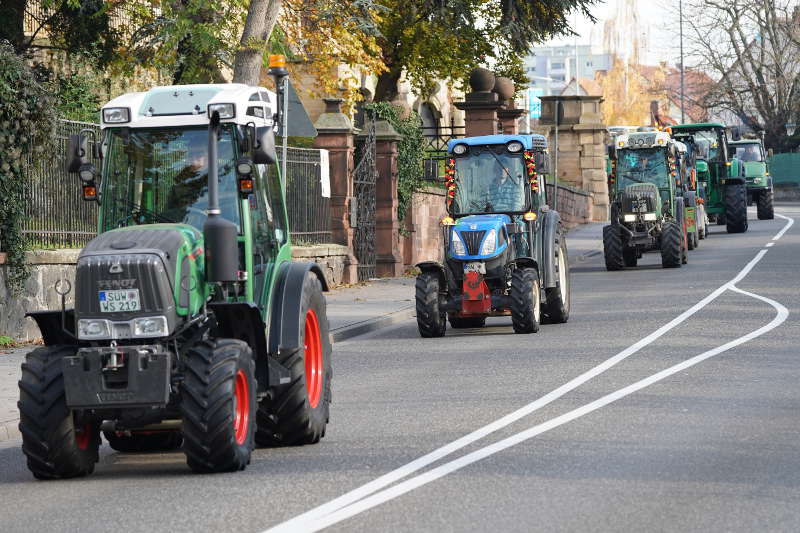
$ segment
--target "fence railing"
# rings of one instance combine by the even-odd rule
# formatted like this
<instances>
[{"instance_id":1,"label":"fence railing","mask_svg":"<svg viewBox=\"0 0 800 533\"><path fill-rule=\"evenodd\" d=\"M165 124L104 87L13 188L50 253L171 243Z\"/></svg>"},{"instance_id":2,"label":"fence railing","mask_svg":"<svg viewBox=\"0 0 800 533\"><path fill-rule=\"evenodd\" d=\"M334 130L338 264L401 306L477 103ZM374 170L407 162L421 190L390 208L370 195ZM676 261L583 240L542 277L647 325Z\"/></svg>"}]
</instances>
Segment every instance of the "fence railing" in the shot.
<instances>
[{"instance_id":1,"label":"fence railing","mask_svg":"<svg viewBox=\"0 0 800 533\"><path fill-rule=\"evenodd\" d=\"M316 149L297 148L289 147L287 151L286 199L290 231L293 241L298 244L313 244L331 242L331 231L330 198L323 196L321 151ZM278 147L278 157L283 155Z\"/></svg>"},{"instance_id":2,"label":"fence railing","mask_svg":"<svg viewBox=\"0 0 800 533\"><path fill-rule=\"evenodd\" d=\"M69 136L87 128L95 131L99 140L100 130L98 124L61 120L57 127L56 136L52 147L56 155L52 161L40 165L28 174L26 214L22 230L30 248L77 248L83 246L97 234L97 203L82 201L79 178L66 172L66 160ZM322 196L322 171L320 150L288 147L286 191L287 208L292 239L299 244L311 244L331 242L330 215L330 199Z\"/></svg>"}]
</instances>

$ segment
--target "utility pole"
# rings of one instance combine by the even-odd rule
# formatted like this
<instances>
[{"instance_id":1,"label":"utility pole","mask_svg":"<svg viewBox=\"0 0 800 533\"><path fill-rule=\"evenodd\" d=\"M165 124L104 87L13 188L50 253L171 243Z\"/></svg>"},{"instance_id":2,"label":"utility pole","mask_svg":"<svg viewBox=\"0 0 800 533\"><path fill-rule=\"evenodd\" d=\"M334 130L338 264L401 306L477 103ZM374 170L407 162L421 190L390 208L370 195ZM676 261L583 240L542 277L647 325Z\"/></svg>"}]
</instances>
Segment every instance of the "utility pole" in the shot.
<instances>
[{"instance_id":1,"label":"utility pole","mask_svg":"<svg viewBox=\"0 0 800 533\"><path fill-rule=\"evenodd\" d=\"M680 48L680 81L681 103L681 124L685 124L685 113L684 94L685 90L684 85L684 62L683 39L683 27L682 4L682 0L679 0L679 6Z\"/></svg>"}]
</instances>

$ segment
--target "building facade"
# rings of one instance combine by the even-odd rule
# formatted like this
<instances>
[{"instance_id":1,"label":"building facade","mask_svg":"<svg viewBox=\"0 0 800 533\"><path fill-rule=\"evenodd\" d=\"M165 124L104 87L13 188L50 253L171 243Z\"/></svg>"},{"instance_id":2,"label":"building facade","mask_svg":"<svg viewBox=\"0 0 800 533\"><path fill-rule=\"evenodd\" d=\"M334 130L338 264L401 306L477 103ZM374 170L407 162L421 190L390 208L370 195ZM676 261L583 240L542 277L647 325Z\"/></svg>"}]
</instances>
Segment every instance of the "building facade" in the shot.
<instances>
[{"instance_id":1,"label":"building facade","mask_svg":"<svg viewBox=\"0 0 800 533\"><path fill-rule=\"evenodd\" d=\"M564 46L540 47L534 48L533 53L524 59L524 68L529 80L529 87L541 89L544 96L559 95L573 78L585 78L593 80L597 71L606 71L610 69L612 64L612 56L608 53L595 53L590 45L582 45L576 46L566 45Z\"/></svg>"}]
</instances>

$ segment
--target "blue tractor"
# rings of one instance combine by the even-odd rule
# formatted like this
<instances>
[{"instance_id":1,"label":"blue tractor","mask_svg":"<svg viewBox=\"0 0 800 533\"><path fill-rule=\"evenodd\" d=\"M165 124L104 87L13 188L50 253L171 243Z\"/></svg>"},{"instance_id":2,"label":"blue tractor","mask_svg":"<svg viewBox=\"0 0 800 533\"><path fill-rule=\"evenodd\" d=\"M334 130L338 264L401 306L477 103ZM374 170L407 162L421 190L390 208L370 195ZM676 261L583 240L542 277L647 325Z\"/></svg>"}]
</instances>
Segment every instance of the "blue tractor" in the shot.
<instances>
[{"instance_id":1,"label":"blue tractor","mask_svg":"<svg viewBox=\"0 0 800 533\"><path fill-rule=\"evenodd\" d=\"M562 323L568 321L570 306L570 282L566 241L559 214L547 205L544 177L548 167L547 140L542 135L491 135L450 140L448 144L448 156L445 174L448 215L442 221L444 236L444 262L424 262L417 265L420 271L416 281L416 307L418 327L422 337L442 337L445 333L448 319L453 328L482 328L488 316L511 316L515 333L538 332L540 323Z\"/></svg>"}]
</instances>

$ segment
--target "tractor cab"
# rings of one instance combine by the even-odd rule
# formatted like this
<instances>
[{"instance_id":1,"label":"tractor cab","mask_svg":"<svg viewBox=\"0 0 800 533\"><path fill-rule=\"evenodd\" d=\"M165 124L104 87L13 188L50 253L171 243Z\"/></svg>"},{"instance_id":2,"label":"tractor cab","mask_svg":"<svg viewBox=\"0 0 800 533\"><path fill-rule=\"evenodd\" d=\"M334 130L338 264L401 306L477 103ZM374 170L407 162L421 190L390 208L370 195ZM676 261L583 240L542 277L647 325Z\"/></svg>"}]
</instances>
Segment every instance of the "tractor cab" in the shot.
<instances>
[{"instance_id":1,"label":"tractor cab","mask_svg":"<svg viewBox=\"0 0 800 533\"><path fill-rule=\"evenodd\" d=\"M616 162L614 192L622 204L623 211L632 213L645 208L644 212L653 213L653 220L661 215L665 208L668 212L671 200L675 193L675 185L673 177L675 170L675 145L667 132L637 132L618 136L616 140Z\"/></svg>"}]
</instances>

